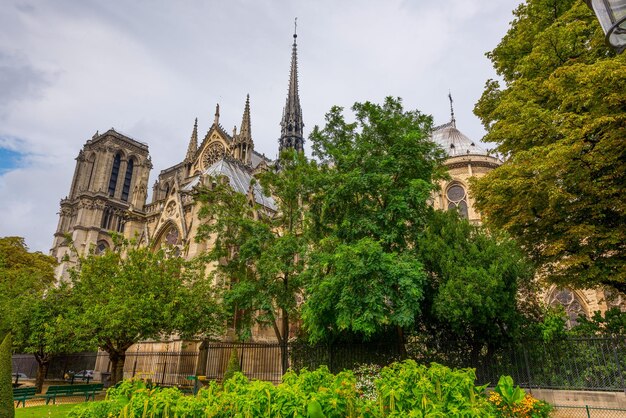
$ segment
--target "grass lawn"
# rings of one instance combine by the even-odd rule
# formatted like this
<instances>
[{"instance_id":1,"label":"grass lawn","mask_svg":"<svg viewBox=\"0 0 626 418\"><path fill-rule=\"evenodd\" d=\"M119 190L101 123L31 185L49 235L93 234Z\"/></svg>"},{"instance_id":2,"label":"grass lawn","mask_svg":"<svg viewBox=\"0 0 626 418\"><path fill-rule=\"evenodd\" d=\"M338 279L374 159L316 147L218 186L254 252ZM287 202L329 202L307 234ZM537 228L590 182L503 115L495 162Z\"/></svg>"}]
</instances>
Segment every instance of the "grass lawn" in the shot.
<instances>
[{"instance_id":1,"label":"grass lawn","mask_svg":"<svg viewBox=\"0 0 626 418\"><path fill-rule=\"evenodd\" d=\"M77 404L60 404L56 405L41 406L27 407L25 408L21 407L16 409L15 418L65 418L69 411Z\"/></svg>"}]
</instances>

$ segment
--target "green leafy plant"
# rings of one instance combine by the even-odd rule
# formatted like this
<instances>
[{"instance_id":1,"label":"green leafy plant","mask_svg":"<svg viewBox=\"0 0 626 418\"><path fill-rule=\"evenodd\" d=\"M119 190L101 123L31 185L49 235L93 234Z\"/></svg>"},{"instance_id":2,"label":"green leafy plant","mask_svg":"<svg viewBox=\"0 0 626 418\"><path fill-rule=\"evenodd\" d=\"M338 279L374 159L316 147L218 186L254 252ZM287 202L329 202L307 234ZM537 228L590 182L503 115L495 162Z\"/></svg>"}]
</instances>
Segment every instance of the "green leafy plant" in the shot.
<instances>
[{"instance_id":1,"label":"green leafy plant","mask_svg":"<svg viewBox=\"0 0 626 418\"><path fill-rule=\"evenodd\" d=\"M223 378L223 382L225 382L234 376L235 373L241 371L239 360L238 350L234 348L231 352Z\"/></svg>"},{"instance_id":2,"label":"green leafy plant","mask_svg":"<svg viewBox=\"0 0 626 418\"><path fill-rule=\"evenodd\" d=\"M545 418L549 417L552 408L548 403L539 400L528 394L518 386L514 386L513 379L509 376L501 376L497 385L489 397L489 402L496 407L496 416L504 418Z\"/></svg>"},{"instance_id":3,"label":"green leafy plant","mask_svg":"<svg viewBox=\"0 0 626 418\"><path fill-rule=\"evenodd\" d=\"M550 409L549 405L528 396L506 395L513 405L509 409L497 392L491 393L500 399L500 404L488 401L483 386L474 386L475 374L473 369L452 369L436 364L426 367L409 360L381 369L379 378L374 379L374 399L367 399L357 387L357 379L352 371L344 371L334 375L324 366L312 371L304 370L300 372L288 371L280 384L276 386L269 382L250 380L240 372L236 372L222 384L213 381L199 391L196 396L185 396L176 388L150 388L140 381L128 380L109 390L105 401L84 403L72 409L69 418L93 418L97 417L118 418L184 418L201 417L218 418L235 417L248 418L265 417L340 418L433 417L529 417L545 418ZM504 393L515 392L511 381L505 379L499 389ZM368 373L376 368L367 365ZM536 415L523 415L531 411Z\"/></svg>"},{"instance_id":4,"label":"green leafy plant","mask_svg":"<svg viewBox=\"0 0 626 418\"><path fill-rule=\"evenodd\" d=\"M525 391L518 386L514 386L513 380L511 376L501 376L497 385L494 389L494 392L498 393L501 397L503 401L508 405L512 405L521 401L526 395Z\"/></svg>"}]
</instances>

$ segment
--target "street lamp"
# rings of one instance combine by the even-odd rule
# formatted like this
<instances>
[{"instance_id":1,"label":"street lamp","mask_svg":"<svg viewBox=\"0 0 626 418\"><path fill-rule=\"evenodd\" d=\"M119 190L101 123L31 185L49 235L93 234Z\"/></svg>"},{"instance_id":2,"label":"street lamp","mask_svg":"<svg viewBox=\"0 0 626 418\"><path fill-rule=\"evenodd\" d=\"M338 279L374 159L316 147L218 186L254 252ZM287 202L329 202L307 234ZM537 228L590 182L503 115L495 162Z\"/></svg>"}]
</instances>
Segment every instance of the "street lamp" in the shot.
<instances>
[{"instance_id":1,"label":"street lamp","mask_svg":"<svg viewBox=\"0 0 626 418\"><path fill-rule=\"evenodd\" d=\"M626 0L584 0L587 4L595 13L606 35L606 41L619 53L623 52L626 48Z\"/></svg>"}]
</instances>

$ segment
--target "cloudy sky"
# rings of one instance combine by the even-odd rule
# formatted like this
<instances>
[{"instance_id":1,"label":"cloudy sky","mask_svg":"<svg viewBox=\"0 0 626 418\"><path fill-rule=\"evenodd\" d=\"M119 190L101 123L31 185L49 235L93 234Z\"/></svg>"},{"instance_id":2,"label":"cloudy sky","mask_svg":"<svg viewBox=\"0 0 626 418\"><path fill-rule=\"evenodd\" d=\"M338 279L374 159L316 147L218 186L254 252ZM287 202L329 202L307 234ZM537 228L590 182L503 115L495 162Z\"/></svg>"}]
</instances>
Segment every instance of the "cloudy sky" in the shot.
<instances>
[{"instance_id":1,"label":"cloudy sky","mask_svg":"<svg viewBox=\"0 0 626 418\"><path fill-rule=\"evenodd\" d=\"M154 167L149 182L151 186L160 170L183 160L195 117L202 135L211 126L216 102L220 102L221 124L229 130L240 123L246 94L251 94L252 132L256 150L272 157L276 156L280 119L287 89L294 17L298 18L298 41L300 92L306 133L322 119L333 104L348 107L356 101L381 101L387 95L402 97L406 108L415 108L434 116L436 124L450 121L448 91L452 91L458 128L475 140L485 133L472 111L486 80L496 76L484 53L492 49L504 35L519 0L441 0L437 2L398 0L293 0L175 0L76 0L34 1L0 0L0 225L0 236L22 235L31 249L48 253L58 221L59 200L68 194L78 150L96 132L112 128L148 144Z\"/></svg>"}]
</instances>

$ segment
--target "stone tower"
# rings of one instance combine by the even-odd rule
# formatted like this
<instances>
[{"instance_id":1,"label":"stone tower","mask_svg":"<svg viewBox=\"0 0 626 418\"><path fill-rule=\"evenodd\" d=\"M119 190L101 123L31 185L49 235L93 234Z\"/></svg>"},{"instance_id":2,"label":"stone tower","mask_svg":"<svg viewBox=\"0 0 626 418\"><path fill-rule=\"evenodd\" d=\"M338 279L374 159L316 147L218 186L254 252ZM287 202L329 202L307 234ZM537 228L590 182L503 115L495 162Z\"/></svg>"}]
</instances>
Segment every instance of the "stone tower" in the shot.
<instances>
[{"instance_id":1,"label":"stone tower","mask_svg":"<svg viewBox=\"0 0 626 418\"><path fill-rule=\"evenodd\" d=\"M294 30L291 63L288 92L281 122L281 135L279 139L279 153L286 149L294 149L300 152L303 152L304 141L303 130L304 125L302 117L302 112L300 104L298 88L297 53L297 42L296 44L297 35Z\"/></svg>"},{"instance_id":2,"label":"stone tower","mask_svg":"<svg viewBox=\"0 0 626 418\"><path fill-rule=\"evenodd\" d=\"M96 134L86 142L76 159L76 167L68 196L60 201L60 215L51 253L60 263L57 269L57 278L66 277L67 269L76 259L76 255L86 255L90 250L101 251L112 245L111 232L115 232L130 238L143 231L143 213L147 192L148 175L152 166L146 144L136 141L111 129L103 134ZM77 254L72 251L72 245L75 249Z\"/></svg>"}]
</instances>

